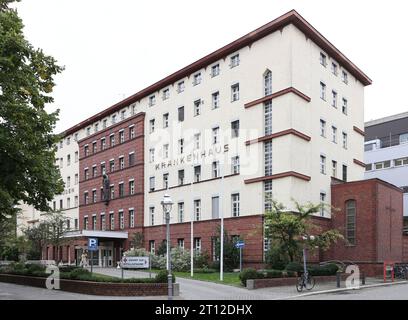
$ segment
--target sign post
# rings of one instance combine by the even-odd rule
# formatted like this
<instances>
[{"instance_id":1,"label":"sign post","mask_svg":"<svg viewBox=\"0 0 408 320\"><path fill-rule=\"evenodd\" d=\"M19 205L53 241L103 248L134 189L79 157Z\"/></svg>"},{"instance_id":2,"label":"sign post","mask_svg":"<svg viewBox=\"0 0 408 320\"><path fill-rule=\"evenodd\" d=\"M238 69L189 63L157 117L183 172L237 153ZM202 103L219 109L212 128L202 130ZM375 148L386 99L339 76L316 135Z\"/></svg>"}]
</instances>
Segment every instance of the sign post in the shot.
<instances>
[{"instance_id":1,"label":"sign post","mask_svg":"<svg viewBox=\"0 0 408 320\"><path fill-rule=\"evenodd\" d=\"M88 238L88 251L91 252L91 262L90 260L91 268L91 275L93 271L93 256L94 258L93 252L98 250L98 238Z\"/></svg>"},{"instance_id":2,"label":"sign post","mask_svg":"<svg viewBox=\"0 0 408 320\"><path fill-rule=\"evenodd\" d=\"M243 264L242 257L242 251L245 245L244 241L242 240L238 240L235 245L235 247L239 249L240 251L240 270L242 273L242 262Z\"/></svg>"}]
</instances>

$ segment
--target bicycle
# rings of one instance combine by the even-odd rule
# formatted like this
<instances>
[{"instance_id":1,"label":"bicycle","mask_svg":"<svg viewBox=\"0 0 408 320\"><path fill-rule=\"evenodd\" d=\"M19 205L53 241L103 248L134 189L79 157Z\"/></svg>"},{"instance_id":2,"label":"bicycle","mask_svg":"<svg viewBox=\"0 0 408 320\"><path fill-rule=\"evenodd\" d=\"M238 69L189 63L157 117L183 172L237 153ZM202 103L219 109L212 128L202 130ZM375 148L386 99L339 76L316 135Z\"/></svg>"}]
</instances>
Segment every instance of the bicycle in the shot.
<instances>
[{"instance_id":1,"label":"bicycle","mask_svg":"<svg viewBox=\"0 0 408 320\"><path fill-rule=\"evenodd\" d=\"M402 279L407 280L408 270L408 266L404 265L399 265L394 267L394 274L395 278L400 279Z\"/></svg>"},{"instance_id":2,"label":"bicycle","mask_svg":"<svg viewBox=\"0 0 408 320\"><path fill-rule=\"evenodd\" d=\"M313 277L307 272L306 273L302 273L302 274L299 278L298 276L298 281L296 285L296 288L298 292L302 292L303 288L306 288L306 290L312 290L315 285L315 281Z\"/></svg>"}]
</instances>

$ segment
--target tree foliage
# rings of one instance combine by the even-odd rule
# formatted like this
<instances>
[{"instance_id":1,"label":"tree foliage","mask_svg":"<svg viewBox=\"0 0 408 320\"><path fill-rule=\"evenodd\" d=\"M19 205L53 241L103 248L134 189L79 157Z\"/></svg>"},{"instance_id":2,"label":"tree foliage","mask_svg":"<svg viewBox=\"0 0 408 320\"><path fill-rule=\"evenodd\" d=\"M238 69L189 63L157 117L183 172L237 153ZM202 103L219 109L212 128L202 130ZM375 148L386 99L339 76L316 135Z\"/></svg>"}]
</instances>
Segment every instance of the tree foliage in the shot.
<instances>
[{"instance_id":1,"label":"tree foliage","mask_svg":"<svg viewBox=\"0 0 408 320\"><path fill-rule=\"evenodd\" d=\"M234 239L229 235L228 231L224 227L224 231L223 257L224 255L223 263L223 267L225 271L231 271L234 269L239 267L240 256L239 253L239 249L235 247L236 241L239 239ZM221 248L221 243L219 235L221 234L221 226L217 226L216 231L217 235L215 245L215 255L217 260L221 259L220 258ZM218 264L214 264L217 266L218 268Z\"/></svg>"},{"instance_id":2,"label":"tree foliage","mask_svg":"<svg viewBox=\"0 0 408 320\"><path fill-rule=\"evenodd\" d=\"M284 205L273 200L271 209L265 213L265 234L266 238L270 239L274 252L280 259L285 260L284 256L288 257L290 261L297 260L304 245L309 248L319 247L323 250L327 250L333 242L335 242L343 236L335 229L322 232L321 228L312 223L311 218L315 213L319 213L322 208L327 205L321 204L315 204L309 203L303 205L295 201L295 212L288 210ZM313 241L310 236L314 236ZM303 237L307 238L305 241Z\"/></svg>"},{"instance_id":3,"label":"tree foliage","mask_svg":"<svg viewBox=\"0 0 408 320\"><path fill-rule=\"evenodd\" d=\"M9 7L15 1L7 0L0 0L0 224L16 215L16 206L23 201L41 211L49 211L48 203L55 195L63 191L63 184L58 170L55 165L55 145L59 138L52 133L58 118L58 111L49 114L45 109L46 105L53 102L51 95L54 85L54 76L62 71L62 67L58 66L54 58L45 54L41 49L34 48L25 38L23 32L23 22L19 17L16 9Z\"/></svg>"}]
</instances>

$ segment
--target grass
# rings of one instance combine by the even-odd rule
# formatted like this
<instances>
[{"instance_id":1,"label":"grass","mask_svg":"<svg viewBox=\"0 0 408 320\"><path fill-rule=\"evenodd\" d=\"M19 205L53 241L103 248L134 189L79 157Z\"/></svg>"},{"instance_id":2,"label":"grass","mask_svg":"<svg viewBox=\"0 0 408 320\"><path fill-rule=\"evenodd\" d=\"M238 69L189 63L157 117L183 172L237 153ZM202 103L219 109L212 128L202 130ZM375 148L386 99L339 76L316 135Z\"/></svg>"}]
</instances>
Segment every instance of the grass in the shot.
<instances>
[{"instance_id":1,"label":"grass","mask_svg":"<svg viewBox=\"0 0 408 320\"><path fill-rule=\"evenodd\" d=\"M238 272L224 272L223 276L224 280L225 281L220 281L220 274L219 272L211 273L200 273L194 272L194 276L192 278L190 272L173 272L177 279L177 277L178 277L196 280L211 282L229 285L240 287L242 287L241 281L240 281ZM152 272L157 272L160 270L154 269L152 269Z\"/></svg>"}]
</instances>

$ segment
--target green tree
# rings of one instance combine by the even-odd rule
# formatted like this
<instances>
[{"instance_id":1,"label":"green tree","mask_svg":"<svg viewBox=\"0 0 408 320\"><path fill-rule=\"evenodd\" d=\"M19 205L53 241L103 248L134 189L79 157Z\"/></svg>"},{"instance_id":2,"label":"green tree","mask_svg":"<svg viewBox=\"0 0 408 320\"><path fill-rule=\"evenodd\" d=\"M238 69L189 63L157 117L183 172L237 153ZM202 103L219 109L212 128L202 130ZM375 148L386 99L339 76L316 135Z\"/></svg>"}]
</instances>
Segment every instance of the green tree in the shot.
<instances>
[{"instance_id":1,"label":"green tree","mask_svg":"<svg viewBox=\"0 0 408 320\"><path fill-rule=\"evenodd\" d=\"M266 238L270 239L273 244L274 254L278 256L280 260L286 260L282 256L286 255L292 263L299 258L303 245L311 249L318 247L326 251L334 242L343 237L338 230L332 229L324 232L312 222L312 215L318 212L327 205L321 204L316 205L311 203L303 205L295 201L295 213L288 210L284 205L273 200L271 209L265 213L265 234ZM314 235L314 239L310 240L310 235ZM304 236L308 240L303 240Z\"/></svg>"},{"instance_id":2,"label":"green tree","mask_svg":"<svg viewBox=\"0 0 408 320\"><path fill-rule=\"evenodd\" d=\"M54 261L59 262L62 258L61 253L59 249L64 243L68 241L67 239L63 237L66 231L68 231L68 218L60 211L53 212L48 212L45 219L44 223L48 232L47 233L47 244L53 246L54 250Z\"/></svg>"},{"instance_id":3,"label":"green tree","mask_svg":"<svg viewBox=\"0 0 408 320\"><path fill-rule=\"evenodd\" d=\"M40 260L42 256L42 252L43 248L47 245L49 237L49 229L47 223L42 222L37 225L26 229L22 231L30 242L31 246L31 250L29 251L28 256L30 260Z\"/></svg>"},{"instance_id":4,"label":"green tree","mask_svg":"<svg viewBox=\"0 0 408 320\"><path fill-rule=\"evenodd\" d=\"M237 240L242 240L241 238L231 237L226 229L224 227L224 232L223 257L224 255L223 263L223 267L225 271L231 271L234 269L239 267L240 256L239 255L239 249L235 247ZM216 232L217 236L215 246L215 255L218 261L220 257L221 247L221 243L219 235L221 234L221 227L217 225ZM216 265L218 268L218 263Z\"/></svg>"},{"instance_id":5,"label":"green tree","mask_svg":"<svg viewBox=\"0 0 408 320\"><path fill-rule=\"evenodd\" d=\"M139 232L137 232L133 234L133 237L131 242L132 246L136 249L143 248L144 242L144 238L143 233Z\"/></svg>"},{"instance_id":6,"label":"green tree","mask_svg":"<svg viewBox=\"0 0 408 320\"><path fill-rule=\"evenodd\" d=\"M45 109L46 105L52 103L54 99L50 96L54 86L54 76L64 69L57 65L54 58L43 53L41 49L34 48L25 38L23 32L23 23L16 10L9 6L16 1L8 0L0 0L0 225L15 217L17 210L17 205L23 201L41 211L49 211L48 203L55 195L63 191L63 184L58 170L55 165L55 145L59 138L52 133L58 118L58 111L48 114Z\"/></svg>"}]
</instances>

